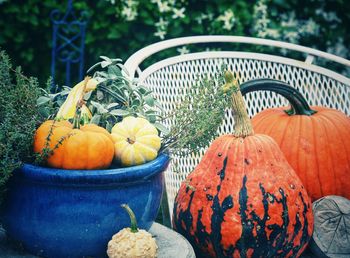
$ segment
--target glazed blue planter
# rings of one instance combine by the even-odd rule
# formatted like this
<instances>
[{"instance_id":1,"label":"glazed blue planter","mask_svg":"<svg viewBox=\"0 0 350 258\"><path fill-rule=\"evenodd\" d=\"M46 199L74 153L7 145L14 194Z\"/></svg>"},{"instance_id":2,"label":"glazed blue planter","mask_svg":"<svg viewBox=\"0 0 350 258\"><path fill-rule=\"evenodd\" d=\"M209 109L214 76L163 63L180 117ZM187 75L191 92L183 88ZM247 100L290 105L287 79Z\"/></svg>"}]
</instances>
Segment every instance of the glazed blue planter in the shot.
<instances>
[{"instance_id":1,"label":"glazed blue planter","mask_svg":"<svg viewBox=\"0 0 350 258\"><path fill-rule=\"evenodd\" d=\"M138 220L138 226L145 229L149 229L156 217L159 208L164 187L164 172L169 162L169 157L162 153L158 158L146 164L127 168L100 170L67 170L47 168L26 164L20 169L14 172L8 186L8 192L1 211L1 221L9 237L17 242L21 243L32 254L50 258L101 257L106 257L107 244L113 235L121 229L129 226L129 217L120 204L127 203L132 208Z\"/></svg>"}]
</instances>

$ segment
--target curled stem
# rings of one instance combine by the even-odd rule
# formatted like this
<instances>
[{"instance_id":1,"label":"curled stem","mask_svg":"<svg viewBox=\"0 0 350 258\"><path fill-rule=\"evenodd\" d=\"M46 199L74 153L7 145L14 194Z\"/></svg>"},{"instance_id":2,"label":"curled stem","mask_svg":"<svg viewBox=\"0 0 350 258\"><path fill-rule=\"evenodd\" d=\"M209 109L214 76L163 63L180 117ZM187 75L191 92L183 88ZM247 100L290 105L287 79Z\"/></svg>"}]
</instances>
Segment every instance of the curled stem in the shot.
<instances>
[{"instance_id":1,"label":"curled stem","mask_svg":"<svg viewBox=\"0 0 350 258\"><path fill-rule=\"evenodd\" d=\"M122 204L121 207L125 209L128 214L130 218L130 228L132 233L134 233L138 232L137 223L137 221L134 213L130 207L129 208L128 204Z\"/></svg>"}]
</instances>

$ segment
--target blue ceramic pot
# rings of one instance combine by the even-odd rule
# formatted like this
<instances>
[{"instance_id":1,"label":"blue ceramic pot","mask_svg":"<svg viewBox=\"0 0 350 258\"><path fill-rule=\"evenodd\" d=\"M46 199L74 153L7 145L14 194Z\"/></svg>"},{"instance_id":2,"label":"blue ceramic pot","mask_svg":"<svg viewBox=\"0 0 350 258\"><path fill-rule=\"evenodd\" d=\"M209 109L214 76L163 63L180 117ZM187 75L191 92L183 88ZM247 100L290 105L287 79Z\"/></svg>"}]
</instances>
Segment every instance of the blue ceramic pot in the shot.
<instances>
[{"instance_id":1,"label":"blue ceramic pot","mask_svg":"<svg viewBox=\"0 0 350 258\"><path fill-rule=\"evenodd\" d=\"M121 229L129 226L129 217L120 204L127 203L132 208L138 220L138 226L148 230L156 217L159 208L164 187L164 172L169 162L169 157L162 153L158 158L146 164L127 168L100 170L67 170L47 168L26 164L21 169L14 172L8 186L8 192L1 211L2 224L10 238L21 243L27 250L35 255L53 258L57 257L106 257L107 243L112 236Z\"/></svg>"}]
</instances>

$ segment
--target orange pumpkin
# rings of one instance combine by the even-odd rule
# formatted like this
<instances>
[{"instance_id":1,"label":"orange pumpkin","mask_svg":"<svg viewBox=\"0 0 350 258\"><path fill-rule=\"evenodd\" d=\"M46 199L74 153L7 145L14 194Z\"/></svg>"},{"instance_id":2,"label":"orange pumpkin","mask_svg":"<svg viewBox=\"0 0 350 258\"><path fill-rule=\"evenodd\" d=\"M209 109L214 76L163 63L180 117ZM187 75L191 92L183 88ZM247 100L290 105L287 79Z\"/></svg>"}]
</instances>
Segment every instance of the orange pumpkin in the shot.
<instances>
[{"instance_id":1,"label":"orange pumpkin","mask_svg":"<svg viewBox=\"0 0 350 258\"><path fill-rule=\"evenodd\" d=\"M238 85L232 81L232 74L226 72L225 77L227 82L223 89L234 88L232 96L235 125L234 134L221 136L214 141L208 149L199 164L181 185L175 200L174 211L174 228L191 242L200 257L298 257L305 248L312 234L313 226L313 218L310 200L300 180L290 166L276 143L271 137L253 132Z\"/></svg>"},{"instance_id":2,"label":"orange pumpkin","mask_svg":"<svg viewBox=\"0 0 350 258\"><path fill-rule=\"evenodd\" d=\"M90 124L80 127L80 129L74 128L72 124L67 121L58 121L48 120L41 125L36 131L34 139L34 152L38 153L42 153L45 148L48 148L54 152L49 154L47 160L47 164L52 167L67 169L103 169L109 167L114 156L114 147L111 135L103 128L96 125Z\"/></svg>"},{"instance_id":3,"label":"orange pumpkin","mask_svg":"<svg viewBox=\"0 0 350 258\"><path fill-rule=\"evenodd\" d=\"M337 110L329 108L316 106L310 108L308 104L301 94L295 89L279 81L267 80L259 80L246 83L241 87L244 93L256 90L267 90L275 92L287 98L291 105L291 109L287 111L285 107L268 109L259 113L252 118L252 122L255 132L269 135L277 142L285 156L300 178L313 201L328 195L339 195L350 199L350 118L343 113Z\"/></svg>"}]
</instances>

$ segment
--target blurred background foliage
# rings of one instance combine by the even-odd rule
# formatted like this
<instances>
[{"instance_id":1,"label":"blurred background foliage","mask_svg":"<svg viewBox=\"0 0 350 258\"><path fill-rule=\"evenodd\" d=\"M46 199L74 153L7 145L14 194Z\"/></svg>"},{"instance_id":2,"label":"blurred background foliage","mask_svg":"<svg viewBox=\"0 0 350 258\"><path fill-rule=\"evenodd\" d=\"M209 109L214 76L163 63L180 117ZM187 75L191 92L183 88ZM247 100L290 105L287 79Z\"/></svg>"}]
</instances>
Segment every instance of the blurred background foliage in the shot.
<instances>
[{"instance_id":1,"label":"blurred background foliage","mask_svg":"<svg viewBox=\"0 0 350 258\"><path fill-rule=\"evenodd\" d=\"M280 40L303 45L332 53L349 59L349 52L347 48L350 44L349 26L350 22L350 5L348 0L218 0L150 0L146 1L138 0L73 0L75 12L87 11L89 18L86 34L85 59L86 68L97 62L100 55L108 56L113 58L120 57L125 61L131 54L143 47L160 40L183 36L215 34L250 36ZM46 81L50 74L52 35L52 27L50 19L50 12L56 8L65 13L67 1L39 0L0 0L0 47L7 51L16 65L21 65L26 73L38 77L41 82ZM189 53L190 48L182 47L175 50L179 53Z\"/></svg>"}]
</instances>

